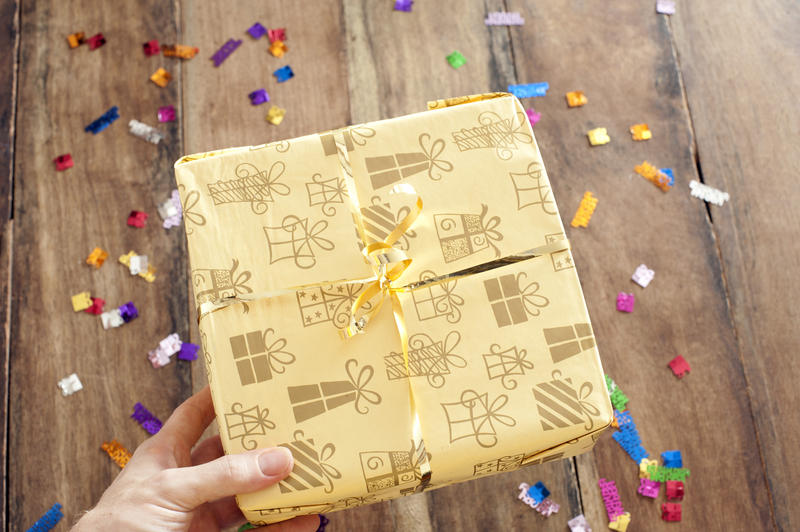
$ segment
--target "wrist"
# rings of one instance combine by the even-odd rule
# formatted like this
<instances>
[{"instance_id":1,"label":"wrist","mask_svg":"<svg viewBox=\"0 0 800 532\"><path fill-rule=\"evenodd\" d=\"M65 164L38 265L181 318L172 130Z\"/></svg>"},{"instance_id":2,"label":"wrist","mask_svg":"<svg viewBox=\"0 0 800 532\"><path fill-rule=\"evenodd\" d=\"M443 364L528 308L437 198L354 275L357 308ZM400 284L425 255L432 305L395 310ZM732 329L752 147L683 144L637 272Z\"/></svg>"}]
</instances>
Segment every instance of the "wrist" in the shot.
<instances>
[{"instance_id":1,"label":"wrist","mask_svg":"<svg viewBox=\"0 0 800 532\"><path fill-rule=\"evenodd\" d=\"M88 532L102 529L98 527L99 524L96 520L96 514L91 510L84 513L83 515L70 530L70 532Z\"/></svg>"}]
</instances>

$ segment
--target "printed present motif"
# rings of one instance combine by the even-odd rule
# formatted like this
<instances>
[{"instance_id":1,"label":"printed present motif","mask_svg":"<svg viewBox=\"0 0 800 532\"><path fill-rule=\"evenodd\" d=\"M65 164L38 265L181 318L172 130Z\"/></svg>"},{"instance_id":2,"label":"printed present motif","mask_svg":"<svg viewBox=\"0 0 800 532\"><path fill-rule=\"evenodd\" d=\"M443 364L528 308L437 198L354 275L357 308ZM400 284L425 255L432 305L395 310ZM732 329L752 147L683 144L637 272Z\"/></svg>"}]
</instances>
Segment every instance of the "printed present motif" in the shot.
<instances>
[{"instance_id":1,"label":"printed present motif","mask_svg":"<svg viewBox=\"0 0 800 532\"><path fill-rule=\"evenodd\" d=\"M466 362L464 358L452 352L460 341L462 335L457 331L451 331L443 341L435 341L428 335L424 333L418 333L410 336L408 344L408 372L406 370L403 352L392 352L384 358L386 364L387 378L391 380L404 379L408 377L416 377L425 376L432 387L439 388L445 383L445 375L450 374L451 367L460 368L466 367Z\"/></svg>"},{"instance_id":2,"label":"printed present motif","mask_svg":"<svg viewBox=\"0 0 800 532\"><path fill-rule=\"evenodd\" d=\"M426 452L423 441L417 447L412 440L410 451L372 451L359 453L365 482L368 492L370 493L408 484L418 484L422 479L419 465L430 459L430 454Z\"/></svg>"},{"instance_id":3,"label":"printed present motif","mask_svg":"<svg viewBox=\"0 0 800 532\"><path fill-rule=\"evenodd\" d=\"M515 389L518 382L510 377L514 375L524 375L526 369L531 371L534 367L532 362L526 360L527 350L513 346L503 351L498 343L490 345L490 353L482 355L486 366L488 376L490 380L496 379L500 379L503 387L509 390Z\"/></svg>"},{"instance_id":4,"label":"printed present motif","mask_svg":"<svg viewBox=\"0 0 800 532\"><path fill-rule=\"evenodd\" d=\"M274 202L276 195L287 196L290 192L290 186L277 182L283 174L285 169L285 163L278 161L272 164L268 171L260 170L251 163L240 163L235 170L236 178L208 184L209 192L215 206L236 203L249 203L253 212L258 215L267 212L270 203Z\"/></svg>"},{"instance_id":5,"label":"printed present motif","mask_svg":"<svg viewBox=\"0 0 800 532\"><path fill-rule=\"evenodd\" d=\"M375 135L375 130L366 126L361 125L345 128L340 130L330 131L319 135L324 154L326 156L337 156L337 150L335 136L336 133L341 132L344 140L344 145L347 151L353 151L355 146L362 146L366 145L367 140Z\"/></svg>"},{"instance_id":6,"label":"printed present motif","mask_svg":"<svg viewBox=\"0 0 800 532\"><path fill-rule=\"evenodd\" d=\"M309 219L290 215L285 217L280 227L264 227L270 256L270 264L283 260L293 260L296 266L303 269L309 269L316 265L315 246L324 251L331 251L335 248L333 242L320 236L328 226L328 222L324 220L317 221L309 228Z\"/></svg>"},{"instance_id":7,"label":"printed present motif","mask_svg":"<svg viewBox=\"0 0 800 532\"><path fill-rule=\"evenodd\" d=\"M266 429L276 429L275 423L268 419L269 410L256 405L251 408L244 410L242 404L237 402L232 404L230 413L226 412L225 417L227 431L229 440L240 439L240 444L244 449L249 450L255 449L259 442L253 437L266 435Z\"/></svg>"},{"instance_id":8,"label":"printed present motif","mask_svg":"<svg viewBox=\"0 0 800 532\"><path fill-rule=\"evenodd\" d=\"M373 189L378 189L395 183L408 177L425 172L430 180L439 181L442 177L442 172L450 172L454 169L452 163L440 158L445 148L445 142L442 138L431 142L431 134L424 133L419 135L418 140L420 151L416 152L408 152L365 158L366 170L369 175Z\"/></svg>"},{"instance_id":9,"label":"printed present motif","mask_svg":"<svg viewBox=\"0 0 800 532\"><path fill-rule=\"evenodd\" d=\"M182 207L182 214L185 221L187 222L186 227L186 232L187 236L194 233L194 227L188 226L191 224L199 226L204 226L206 223L206 217L195 210L199 202L200 196L199 192L196 189L184 194L184 201ZM181 183L178 188L182 191L185 191L185 186Z\"/></svg>"},{"instance_id":10,"label":"printed present motif","mask_svg":"<svg viewBox=\"0 0 800 532\"><path fill-rule=\"evenodd\" d=\"M279 483L280 493L287 493L320 487L327 485L324 489L325 493L331 493L333 489L333 479L341 479L341 473L334 467L327 463L335 453L335 446L331 443L326 444L318 451L313 438L305 438L303 431L299 430L294 433L292 442L280 444L290 450L294 459L294 466L290 475Z\"/></svg>"},{"instance_id":11,"label":"printed present motif","mask_svg":"<svg viewBox=\"0 0 800 532\"><path fill-rule=\"evenodd\" d=\"M509 325L527 322L528 316L535 317L540 315L540 309L549 305L549 298L537 293L541 285L537 282L532 282L523 288L522 283L527 276L524 271L517 274L506 274L499 277L485 280L484 286L498 327L504 327Z\"/></svg>"},{"instance_id":12,"label":"printed present motif","mask_svg":"<svg viewBox=\"0 0 800 532\"><path fill-rule=\"evenodd\" d=\"M502 118L494 112L487 111L480 114L478 118L478 123L477 127L465 128L451 133L453 140L460 151L485 148L494 148L498 157L502 160L507 160L511 158L514 150L520 149L517 143L532 144L533 136L526 132L526 115L518 111L513 118Z\"/></svg>"},{"instance_id":13,"label":"printed present motif","mask_svg":"<svg viewBox=\"0 0 800 532\"><path fill-rule=\"evenodd\" d=\"M347 195L344 180L338 177L334 177L327 179L323 179L322 174L316 173L312 176L312 181L306 183L306 186L310 207L320 205L322 213L327 216L334 216L336 213L336 208L332 204L343 204Z\"/></svg>"},{"instance_id":14,"label":"printed present motif","mask_svg":"<svg viewBox=\"0 0 800 532\"><path fill-rule=\"evenodd\" d=\"M443 317L451 324L457 323L461 317L460 307L464 304L464 298L454 293L457 283L456 279L439 282L424 284L414 289L411 293L417 316L420 321ZM435 273L429 269L420 273L420 284L436 277Z\"/></svg>"},{"instance_id":15,"label":"printed present motif","mask_svg":"<svg viewBox=\"0 0 800 532\"><path fill-rule=\"evenodd\" d=\"M295 356L285 350L287 343L286 338L278 338L267 346L267 337L276 333L273 329L269 328L263 331L254 331L230 337L231 350L238 372L242 386L268 381L273 378L273 372L280 374L285 371L285 366L292 364L295 360Z\"/></svg>"},{"instance_id":16,"label":"printed present motif","mask_svg":"<svg viewBox=\"0 0 800 532\"><path fill-rule=\"evenodd\" d=\"M578 324L543 329L545 340L548 345L553 363L558 363L564 360L594 347L595 343L591 327L589 323L576 323Z\"/></svg>"},{"instance_id":17,"label":"printed present motif","mask_svg":"<svg viewBox=\"0 0 800 532\"><path fill-rule=\"evenodd\" d=\"M371 197L371 206L360 208L365 235L369 243L384 241L392 232L397 226L399 221L404 219L411 211L410 207L406 206L401 207L396 213L392 212L392 208L390 204L382 201L378 196ZM394 245L394 247L404 250L408 250L410 246L409 238L415 238L418 234L414 231L409 229L404 232Z\"/></svg>"},{"instance_id":18,"label":"printed present motif","mask_svg":"<svg viewBox=\"0 0 800 532\"><path fill-rule=\"evenodd\" d=\"M513 471L520 468L525 455L524 453L508 456L507 456L478 463L473 466L473 476L481 476L501 472Z\"/></svg>"},{"instance_id":19,"label":"printed present motif","mask_svg":"<svg viewBox=\"0 0 800 532\"><path fill-rule=\"evenodd\" d=\"M324 381L318 384L292 386L288 387L289 400L292 406L296 423L310 419L338 407L352 402L356 411L360 414L367 414L370 408L361 404L361 400L376 405L381 404L381 396L376 392L366 388L374 373L373 367L369 365L362 367L357 377L352 373L358 364L357 360L349 359L344 365L349 380L331 381Z\"/></svg>"},{"instance_id":20,"label":"printed present motif","mask_svg":"<svg viewBox=\"0 0 800 532\"><path fill-rule=\"evenodd\" d=\"M252 288L246 284L250 280L252 273L246 270L236 273L240 262L234 258L230 269L197 269L192 271L192 277L195 293L196 302L198 306L205 302L211 302L222 299L235 297L238 295L252 292Z\"/></svg>"},{"instance_id":21,"label":"printed present motif","mask_svg":"<svg viewBox=\"0 0 800 532\"><path fill-rule=\"evenodd\" d=\"M537 162L530 162L525 172L519 173L509 172L514 187L517 199L518 210L531 206L539 206L545 214L555 215L558 214L557 208L550 188L546 181L542 181L542 166Z\"/></svg>"},{"instance_id":22,"label":"printed present motif","mask_svg":"<svg viewBox=\"0 0 800 532\"><path fill-rule=\"evenodd\" d=\"M569 249L565 249L563 250L557 251L550 254L551 259L554 271L558 271L575 268ZM559 232L545 235L545 240L546 244L566 239L565 233Z\"/></svg>"},{"instance_id":23,"label":"printed present motif","mask_svg":"<svg viewBox=\"0 0 800 532\"><path fill-rule=\"evenodd\" d=\"M362 283L345 283L347 284L330 285L323 287L313 287L297 291L296 296L303 324L306 327L323 323L329 322L339 329L343 329L349 324L351 308L364 286ZM361 308L367 311L372 308L372 303L366 302Z\"/></svg>"},{"instance_id":24,"label":"printed present motif","mask_svg":"<svg viewBox=\"0 0 800 532\"><path fill-rule=\"evenodd\" d=\"M497 215L486 220L488 205L482 204L481 214L434 214L434 222L445 262L451 262L479 252L491 247L494 251L497 258L501 253L493 241L502 241L503 236L497 229L501 221Z\"/></svg>"},{"instance_id":25,"label":"printed present motif","mask_svg":"<svg viewBox=\"0 0 800 532\"><path fill-rule=\"evenodd\" d=\"M479 394L472 389L462 392L459 402L441 403L448 423L450 443L467 438L475 438L476 443L482 447L488 448L496 445L498 441L497 432L494 424L498 423L510 427L515 426L516 422L511 416L499 413L508 404L508 396L503 393L490 402L488 393Z\"/></svg>"},{"instance_id":26,"label":"printed present motif","mask_svg":"<svg viewBox=\"0 0 800 532\"><path fill-rule=\"evenodd\" d=\"M552 374L552 380L537 384L532 390L537 403L537 407L543 430L554 430L558 428L565 428L583 423L586 430L590 430L593 426L594 422L591 416L599 416L600 412L594 405L586 400L591 394L593 390L592 384L587 381L582 384L579 391L573 386L571 378L561 378L560 370L554 370Z\"/></svg>"}]
</instances>

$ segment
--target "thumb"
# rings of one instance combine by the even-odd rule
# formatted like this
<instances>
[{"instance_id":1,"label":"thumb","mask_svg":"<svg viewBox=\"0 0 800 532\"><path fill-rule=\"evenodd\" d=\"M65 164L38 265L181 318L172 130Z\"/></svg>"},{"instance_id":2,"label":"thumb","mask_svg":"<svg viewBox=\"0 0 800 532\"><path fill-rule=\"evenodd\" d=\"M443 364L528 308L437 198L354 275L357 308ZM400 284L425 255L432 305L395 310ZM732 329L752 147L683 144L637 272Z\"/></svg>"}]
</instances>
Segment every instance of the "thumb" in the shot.
<instances>
[{"instance_id":1,"label":"thumb","mask_svg":"<svg viewBox=\"0 0 800 532\"><path fill-rule=\"evenodd\" d=\"M227 455L201 465L166 470L162 472L161 487L165 500L171 501L189 511L207 502L237 494L253 492L274 485L289 475L293 467L293 458L289 449L282 447L275 447L238 454Z\"/></svg>"}]
</instances>

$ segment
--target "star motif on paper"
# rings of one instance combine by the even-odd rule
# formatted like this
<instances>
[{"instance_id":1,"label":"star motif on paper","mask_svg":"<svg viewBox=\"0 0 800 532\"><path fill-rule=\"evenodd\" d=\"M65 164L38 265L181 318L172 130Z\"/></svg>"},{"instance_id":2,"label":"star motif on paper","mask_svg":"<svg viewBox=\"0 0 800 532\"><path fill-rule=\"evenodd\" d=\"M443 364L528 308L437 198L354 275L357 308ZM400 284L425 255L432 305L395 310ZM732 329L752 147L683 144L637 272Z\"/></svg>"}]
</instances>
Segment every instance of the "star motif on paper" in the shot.
<instances>
[{"instance_id":1,"label":"star motif on paper","mask_svg":"<svg viewBox=\"0 0 800 532\"><path fill-rule=\"evenodd\" d=\"M340 293L344 292L344 287L340 285L340 286L337 287L339 293L340 291Z\"/></svg>"},{"instance_id":2,"label":"star motif on paper","mask_svg":"<svg viewBox=\"0 0 800 532\"><path fill-rule=\"evenodd\" d=\"M335 306L335 304L333 303L329 303L329 308L330 310L334 310Z\"/></svg>"},{"instance_id":3,"label":"star motif on paper","mask_svg":"<svg viewBox=\"0 0 800 532\"><path fill-rule=\"evenodd\" d=\"M311 300L314 301L316 301L318 298L317 294L312 294L311 296Z\"/></svg>"},{"instance_id":4,"label":"star motif on paper","mask_svg":"<svg viewBox=\"0 0 800 532\"><path fill-rule=\"evenodd\" d=\"M311 316L306 316L305 322L310 323L312 320Z\"/></svg>"},{"instance_id":5,"label":"star motif on paper","mask_svg":"<svg viewBox=\"0 0 800 532\"><path fill-rule=\"evenodd\" d=\"M319 318L321 317L321 312L317 311L315 314L316 317Z\"/></svg>"},{"instance_id":6,"label":"star motif on paper","mask_svg":"<svg viewBox=\"0 0 800 532\"><path fill-rule=\"evenodd\" d=\"M306 294L306 292L302 291L298 293L298 294L300 298L304 298Z\"/></svg>"}]
</instances>

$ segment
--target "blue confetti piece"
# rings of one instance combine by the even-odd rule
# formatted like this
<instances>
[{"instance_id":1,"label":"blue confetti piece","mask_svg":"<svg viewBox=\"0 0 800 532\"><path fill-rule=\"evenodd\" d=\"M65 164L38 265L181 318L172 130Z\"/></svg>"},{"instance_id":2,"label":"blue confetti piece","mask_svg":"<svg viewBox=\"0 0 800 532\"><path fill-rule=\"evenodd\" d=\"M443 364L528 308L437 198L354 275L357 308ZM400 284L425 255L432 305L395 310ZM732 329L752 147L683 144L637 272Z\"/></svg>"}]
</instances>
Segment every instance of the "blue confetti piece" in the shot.
<instances>
[{"instance_id":1,"label":"blue confetti piece","mask_svg":"<svg viewBox=\"0 0 800 532\"><path fill-rule=\"evenodd\" d=\"M538 83L511 85L508 86L508 91L518 98L536 97L545 96L549 86L549 82L540 82Z\"/></svg>"}]
</instances>

